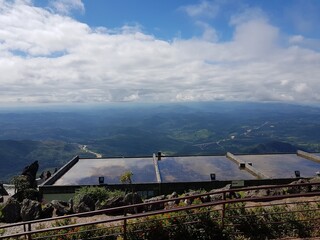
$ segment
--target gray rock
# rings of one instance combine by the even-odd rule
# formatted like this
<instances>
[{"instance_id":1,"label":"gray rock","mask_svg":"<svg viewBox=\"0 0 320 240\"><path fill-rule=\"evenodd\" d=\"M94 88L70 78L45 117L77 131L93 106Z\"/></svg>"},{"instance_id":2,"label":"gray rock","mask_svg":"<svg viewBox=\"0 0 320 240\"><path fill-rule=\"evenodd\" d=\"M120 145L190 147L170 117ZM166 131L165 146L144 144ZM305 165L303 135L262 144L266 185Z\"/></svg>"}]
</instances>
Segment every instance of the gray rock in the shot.
<instances>
[{"instance_id":1,"label":"gray rock","mask_svg":"<svg viewBox=\"0 0 320 240\"><path fill-rule=\"evenodd\" d=\"M210 193L212 193L208 196L210 197L210 201L215 201L224 199L223 198L223 193L219 193L215 194L214 193L221 191L230 190L231 188L231 184L227 184L225 187L218 189L214 189L209 192ZM238 198L242 197L237 193L234 192L234 191L230 191L225 193L225 198L227 199ZM206 200L205 198L204 201Z\"/></svg>"},{"instance_id":2,"label":"gray rock","mask_svg":"<svg viewBox=\"0 0 320 240\"><path fill-rule=\"evenodd\" d=\"M96 209L97 210L113 208L118 207L124 206L123 197L119 196L115 196L115 197L110 198L106 200L106 201L102 203L99 201L97 201L95 205Z\"/></svg>"},{"instance_id":3,"label":"gray rock","mask_svg":"<svg viewBox=\"0 0 320 240\"><path fill-rule=\"evenodd\" d=\"M40 219L42 210L41 208L41 204L38 202L33 200L25 199L24 199L22 203L21 209L20 214L21 212L21 217L23 221L28 221L33 220Z\"/></svg>"},{"instance_id":4,"label":"gray rock","mask_svg":"<svg viewBox=\"0 0 320 240\"><path fill-rule=\"evenodd\" d=\"M294 187L288 187L287 192L290 194L295 194L311 192L311 186L296 186ZM291 185L303 183L308 183L310 182L306 179L300 179L296 181L294 181L288 185Z\"/></svg>"},{"instance_id":5,"label":"gray rock","mask_svg":"<svg viewBox=\"0 0 320 240\"><path fill-rule=\"evenodd\" d=\"M317 192L320 191L320 185L312 185L311 191L313 192ZM316 177L311 179L310 178L310 183L320 183L320 177Z\"/></svg>"},{"instance_id":6,"label":"gray rock","mask_svg":"<svg viewBox=\"0 0 320 240\"><path fill-rule=\"evenodd\" d=\"M48 204L46 204L42 209L41 217L42 219L45 218L51 218L53 215L54 208L52 204L50 203Z\"/></svg>"},{"instance_id":7,"label":"gray rock","mask_svg":"<svg viewBox=\"0 0 320 240\"><path fill-rule=\"evenodd\" d=\"M166 197L169 199L177 198L180 196L175 192L174 192Z\"/></svg>"},{"instance_id":8,"label":"gray rock","mask_svg":"<svg viewBox=\"0 0 320 240\"><path fill-rule=\"evenodd\" d=\"M145 208L146 211L153 211L157 210L164 209L165 205L164 203L155 203L155 202L163 200L166 198L165 195L159 195L161 196L156 196L145 200L144 203L150 203L150 205L146 205Z\"/></svg>"},{"instance_id":9,"label":"gray rock","mask_svg":"<svg viewBox=\"0 0 320 240\"><path fill-rule=\"evenodd\" d=\"M283 189L271 188L267 188L269 189L264 189L250 190L246 192L245 191L244 197L247 198L252 198L265 197L270 196L285 195L285 191Z\"/></svg>"},{"instance_id":10,"label":"gray rock","mask_svg":"<svg viewBox=\"0 0 320 240\"><path fill-rule=\"evenodd\" d=\"M51 203L52 205L55 210L56 215L58 216L62 216L70 213L71 211L71 210L68 203L64 201L54 200L52 200Z\"/></svg>"},{"instance_id":11,"label":"gray rock","mask_svg":"<svg viewBox=\"0 0 320 240\"><path fill-rule=\"evenodd\" d=\"M136 193L127 193L124 198L123 201L125 205L138 204L143 202L141 197Z\"/></svg>"},{"instance_id":12,"label":"gray rock","mask_svg":"<svg viewBox=\"0 0 320 240\"><path fill-rule=\"evenodd\" d=\"M173 193L169 195L166 197L168 199L172 199L177 198L180 196L175 192L173 192ZM174 204L177 205L179 204L180 200L176 200L172 202L168 202L168 206L169 205L173 206Z\"/></svg>"},{"instance_id":13,"label":"gray rock","mask_svg":"<svg viewBox=\"0 0 320 240\"><path fill-rule=\"evenodd\" d=\"M20 213L21 209L20 203L15 199L11 197L8 200L4 205L2 212L4 220L7 223L14 223L20 221L21 219Z\"/></svg>"},{"instance_id":14,"label":"gray rock","mask_svg":"<svg viewBox=\"0 0 320 240\"><path fill-rule=\"evenodd\" d=\"M142 198L136 193L130 193L126 194L123 200L124 204L124 205L128 205L137 204L143 203ZM140 208L134 207L136 208L128 209L127 212L130 213L136 213L141 212L143 211L143 207L138 207Z\"/></svg>"},{"instance_id":15,"label":"gray rock","mask_svg":"<svg viewBox=\"0 0 320 240\"><path fill-rule=\"evenodd\" d=\"M197 195L202 193L199 191L192 191L194 190L190 191L184 194L184 196L189 197L187 196L192 196ZM185 204L190 205L192 204L195 198L187 198L189 199L185 199L184 202Z\"/></svg>"},{"instance_id":16,"label":"gray rock","mask_svg":"<svg viewBox=\"0 0 320 240\"><path fill-rule=\"evenodd\" d=\"M95 209L95 201L88 195L83 195L76 203L74 200L73 211L76 213L81 213L85 212L94 211Z\"/></svg>"},{"instance_id":17,"label":"gray rock","mask_svg":"<svg viewBox=\"0 0 320 240\"><path fill-rule=\"evenodd\" d=\"M27 176L31 187L36 188L37 186L36 177L39 166L38 161L34 161L31 165L26 166L21 174L22 175Z\"/></svg>"}]
</instances>

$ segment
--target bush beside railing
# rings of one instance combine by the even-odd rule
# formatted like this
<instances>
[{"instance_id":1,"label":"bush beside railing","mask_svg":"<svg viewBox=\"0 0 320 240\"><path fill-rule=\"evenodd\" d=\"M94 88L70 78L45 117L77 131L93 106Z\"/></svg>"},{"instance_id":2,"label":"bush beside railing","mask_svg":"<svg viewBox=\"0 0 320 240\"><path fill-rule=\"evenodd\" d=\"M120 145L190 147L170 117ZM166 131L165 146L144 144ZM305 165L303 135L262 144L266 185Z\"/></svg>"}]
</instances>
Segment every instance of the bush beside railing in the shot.
<instances>
[{"instance_id":1,"label":"bush beside railing","mask_svg":"<svg viewBox=\"0 0 320 240\"><path fill-rule=\"evenodd\" d=\"M244 203L227 204L226 209L224 227L221 223L221 210L213 207L198 208L185 211L180 211L161 214L128 220L126 228L126 238L123 237L123 225L113 226L105 226L100 224L64 229L48 233L41 233L36 235L31 239L45 239L49 238L53 240L90 239L113 239L117 240L121 239L134 240L142 239L149 240L163 240L167 239L174 240L182 239L187 240L231 239L275 239L289 237L301 238L312 237L319 237L320 233L318 228L320 220L319 202L304 203L289 204L261 207L247 207ZM71 223L60 221L52 226L63 226L63 224L69 225Z\"/></svg>"},{"instance_id":2,"label":"bush beside railing","mask_svg":"<svg viewBox=\"0 0 320 240\"><path fill-rule=\"evenodd\" d=\"M26 236L26 239L50 239L54 240L89 239L112 239L121 240L150 239L155 240L160 239L164 240L169 239L173 240L178 239L258 239L269 239L289 237L320 237L320 203L319 192L295 194L283 196L272 196L250 199L232 199L206 203L201 203L200 198L193 200L193 205L189 205L181 204L175 208L124 216L115 217L111 219L99 221L91 223L79 224L67 216L61 217L53 223L51 229L44 229L44 225L40 225L36 230L13 235L7 237L3 236L0 239L12 237ZM283 201L276 204L268 201L294 197L301 197L318 196L313 200L308 198L307 202L299 202ZM95 212L95 214L107 213L113 209ZM70 216L70 217L91 215L92 213L81 214ZM307 184L289 185L291 186L307 186ZM166 201L158 201L153 204L158 204ZM221 191L225 197L227 191ZM175 201L175 199L165 200L168 201ZM247 202L255 202L255 204L249 203ZM255 189L261 189L260 186ZM145 204L134 205L140 206ZM25 222L26 225L31 223Z\"/></svg>"}]
</instances>

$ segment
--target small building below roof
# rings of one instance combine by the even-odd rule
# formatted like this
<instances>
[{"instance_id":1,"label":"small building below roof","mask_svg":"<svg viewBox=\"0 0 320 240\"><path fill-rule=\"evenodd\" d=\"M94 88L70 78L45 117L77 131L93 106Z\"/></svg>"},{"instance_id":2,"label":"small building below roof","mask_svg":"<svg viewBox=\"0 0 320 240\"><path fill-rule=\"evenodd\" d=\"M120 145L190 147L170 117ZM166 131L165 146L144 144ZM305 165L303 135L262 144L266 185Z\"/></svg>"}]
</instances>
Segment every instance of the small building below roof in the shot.
<instances>
[{"instance_id":1,"label":"small building below roof","mask_svg":"<svg viewBox=\"0 0 320 240\"><path fill-rule=\"evenodd\" d=\"M297 178L296 171L301 178L310 178L316 176L316 172L320 170L320 163L316 156L314 159L310 154L299 151L298 154L276 154L254 155L234 155L230 152L225 156L162 156L160 161L155 153L153 157L127 158L108 158L82 159L77 156L60 169L39 187L43 194L55 194L68 193L72 194L78 188L82 186L103 186L113 189L126 189L129 187L120 183L120 176L129 171L133 173L132 182L136 191L148 191L147 195L160 194L166 194L174 191L181 192L191 189L212 189L222 187L235 181L244 181L244 186L248 186L280 184L290 183L293 179ZM238 163L243 163L244 167L240 168Z\"/></svg>"},{"instance_id":2,"label":"small building below roof","mask_svg":"<svg viewBox=\"0 0 320 240\"><path fill-rule=\"evenodd\" d=\"M42 185L66 186L75 185L121 184L120 177L124 173L129 171L133 173L132 182L141 184L150 183L199 182L212 181L213 174L216 181L261 179L270 178L274 179L281 178L295 178L295 171L300 171L302 177L314 177L320 169L320 162L310 161L311 154L307 153L309 158L304 157L300 150L297 154L273 154L251 155L234 155L229 153L225 156L162 156L160 162L155 154L151 157L125 158L109 158L83 159L76 157L69 162L50 178ZM245 167L239 169L239 162L242 162Z\"/></svg>"}]
</instances>

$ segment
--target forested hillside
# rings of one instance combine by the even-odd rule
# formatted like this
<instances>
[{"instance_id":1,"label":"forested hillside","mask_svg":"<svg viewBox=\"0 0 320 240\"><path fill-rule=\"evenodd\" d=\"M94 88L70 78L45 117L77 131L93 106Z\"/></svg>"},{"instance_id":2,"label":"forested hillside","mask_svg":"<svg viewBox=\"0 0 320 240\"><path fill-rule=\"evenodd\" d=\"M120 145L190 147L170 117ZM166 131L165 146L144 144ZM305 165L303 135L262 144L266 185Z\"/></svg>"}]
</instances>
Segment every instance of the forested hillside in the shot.
<instances>
[{"instance_id":1,"label":"forested hillside","mask_svg":"<svg viewBox=\"0 0 320 240\"><path fill-rule=\"evenodd\" d=\"M0 180L6 180L10 179L13 175L21 173L24 167L35 161L39 162L40 167L39 171L49 170L53 170L57 167L61 166L67 161L79 154L82 154L77 144L68 144L63 142L51 141L36 141L26 140L22 141L10 140L0 140Z\"/></svg>"},{"instance_id":2,"label":"forested hillside","mask_svg":"<svg viewBox=\"0 0 320 240\"><path fill-rule=\"evenodd\" d=\"M320 140L319 136L320 128L320 107L272 103L204 102L202 103L174 104L134 104L120 104L71 108L66 107L14 109L0 109L0 175L0 179L6 179L14 173L19 172L26 165L38 159L41 169L60 167L75 155L96 157L80 148L85 144L87 149L106 157L123 156L127 157L138 156L150 156L154 153L160 151L168 155L219 155L224 154L228 151L235 153L262 153L295 152L297 148L313 152L320 152Z\"/></svg>"}]
</instances>

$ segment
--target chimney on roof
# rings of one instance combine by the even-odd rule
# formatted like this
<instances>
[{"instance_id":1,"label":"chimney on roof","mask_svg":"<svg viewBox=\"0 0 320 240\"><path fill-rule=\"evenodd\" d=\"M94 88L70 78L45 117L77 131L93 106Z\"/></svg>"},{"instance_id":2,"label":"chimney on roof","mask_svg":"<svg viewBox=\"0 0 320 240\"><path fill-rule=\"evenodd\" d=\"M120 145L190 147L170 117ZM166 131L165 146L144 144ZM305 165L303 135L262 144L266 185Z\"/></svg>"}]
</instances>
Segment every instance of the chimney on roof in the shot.
<instances>
[{"instance_id":1,"label":"chimney on roof","mask_svg":"<svg viewBox=\"0 0 320 240\"><path fill-rule=\"evenodd\" d=\"M157 155L158 161L162 160L161 159L161 151L159 151Z\"/></svg>"}]
</instances>

